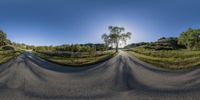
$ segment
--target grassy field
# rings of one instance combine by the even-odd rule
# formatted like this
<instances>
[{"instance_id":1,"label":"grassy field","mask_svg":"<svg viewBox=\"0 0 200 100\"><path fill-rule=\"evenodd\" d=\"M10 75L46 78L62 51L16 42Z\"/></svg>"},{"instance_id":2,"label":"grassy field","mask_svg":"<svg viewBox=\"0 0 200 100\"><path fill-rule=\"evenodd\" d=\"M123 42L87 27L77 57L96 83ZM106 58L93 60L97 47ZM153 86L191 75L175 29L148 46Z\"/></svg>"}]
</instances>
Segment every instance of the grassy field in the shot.
<instances>
[{"instance_id":1,"label":"grassy field","mask_svg":"<svg viewBox=\"0 0 200 100\"><path fill-rule=\"evenodd\" d=\"M18 51L0 51L0 64L4 63L14 58L15 57L16 57L22 53Z\"/></svg>"},{"instance_id":2,"label":"grassy field","mask_svg":"<svg viewBox=\"0 0 200 100\"><path fill-rule=\"evenodd\" d=\"M108 51L110 52L105 52L97 55L95 56L86 55L78 56L71 57L67 56L60 56L54 55L50 55L43 53L38 53L37 51L36 55L46 60L59 64L63 65L78 66L82 66L86 65L95 64L101 62L102 62L109 59L110 58L111 58L117 54L112 51Z\"/></svg>"},{"instance_id":3,"label":"grassy field","mask_svg":"<svg viewBox=\"0 0 200 100\"><path fill-rule=\"evenodd\" d=\"M138 58L141 60L156 66L171 69L186 69L195 67L200 66L200 51L191 51L183 49L181 50L160 50L146 49L142 47L135 47L137 48L133 48L127 51L129 52L129 53Z\"/></svg>"}]
</instances>

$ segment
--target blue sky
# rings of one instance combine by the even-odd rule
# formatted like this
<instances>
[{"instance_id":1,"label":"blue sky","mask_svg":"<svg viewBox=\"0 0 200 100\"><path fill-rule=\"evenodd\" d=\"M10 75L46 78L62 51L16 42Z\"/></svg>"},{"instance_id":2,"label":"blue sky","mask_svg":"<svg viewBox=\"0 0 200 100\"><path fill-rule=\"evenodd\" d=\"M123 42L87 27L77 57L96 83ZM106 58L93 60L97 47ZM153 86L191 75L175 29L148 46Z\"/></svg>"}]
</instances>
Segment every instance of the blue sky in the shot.
<instances>
[{"instance_id":1,"label":"blue sky","mask_svg":"<svg viewBox=\"0 0 200 100\"><path fill-rule=\"evenodd\" d=\"M9 39L15 42L30 44L35 45L57 45L61 44L84 43L99 43L103 42L101 39L101 35L106 32L108 32L107 28L109 25L120 26L125 27L126 31L132 32L132 38L129 43L135 42L148 41L154 41L163 36L178 36L180 32L186 31L185 30L190 27L195 28L200 28L200 15L199 11L200 7L200 0L0 0L0 28L7 33Z\"/></svg>"}]
</instances>

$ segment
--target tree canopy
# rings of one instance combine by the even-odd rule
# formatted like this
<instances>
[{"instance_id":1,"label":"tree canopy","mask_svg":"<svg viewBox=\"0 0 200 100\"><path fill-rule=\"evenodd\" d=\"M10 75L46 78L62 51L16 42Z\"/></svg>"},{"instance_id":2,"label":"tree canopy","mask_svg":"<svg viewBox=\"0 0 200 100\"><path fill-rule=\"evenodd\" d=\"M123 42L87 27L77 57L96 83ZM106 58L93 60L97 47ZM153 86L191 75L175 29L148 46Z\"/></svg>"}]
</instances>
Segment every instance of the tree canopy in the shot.
<instances>
[{"instance_id":1,"label":"tree canopy","mask_svg":"<svg viewBox=\"0 0 200 100\"><path fill-rule=\"evenodd\" d=\"M187 49L192 50L199 50L200 49L199 45L200 47L200 29L194 29L190 28L186 31L181 33L178 39L178 43L181 45L184 45Z\"/></svg>"},{"instance_id":2,"label":"tree canopy","mask_svg":"<svg viewBox=\"0 0 200 100\"><path fill-rule=\"evenodd\" d=\"M106 46L108 47L109 45L114 46L115 46L116 50L116 52L118 52L119 44L122 43L126 44L127 39L130 39L131 38L131 34L133 33L129 32L124 33L125 29L126 28L115 26L109 26L108 28L110 32L109 34L104 33L102 36L102 38L104 41Z\"/></svg>"},{"instance_id":3,"label":"tree canopy","mask_svg":"<svg viewBox=\"0 0 200 100\"><path fill-rule=\"evenodd\" d=\"M0 47L5 46L8 42L7 37L5 32L4 34L4 32L0 30Z\"/></svg>"}]
</instances>

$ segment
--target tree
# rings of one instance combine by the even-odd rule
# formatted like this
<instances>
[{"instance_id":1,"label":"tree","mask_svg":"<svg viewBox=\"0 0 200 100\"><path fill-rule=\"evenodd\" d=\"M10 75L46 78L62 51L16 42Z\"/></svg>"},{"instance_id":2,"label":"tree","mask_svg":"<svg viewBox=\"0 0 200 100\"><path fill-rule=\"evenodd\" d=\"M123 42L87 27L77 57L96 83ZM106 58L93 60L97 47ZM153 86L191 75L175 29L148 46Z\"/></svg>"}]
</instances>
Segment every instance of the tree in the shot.
<instances>
[{"instance_id":1,"label":"tree","mask_svg":"<svg viewBox=\"0 0 200 100\"><path fill-rule=\"evenodd\" d=\"M96 47L97 46L93 45L90 50L90 52L89 52L91 56L95 56L96 54Z\"/></svg>"},{"instance_id":2,"label":"tree","mask_svg":"<svg viewBox=\"0 0 200 100\"><path fill-rule=\"evenodd\" d=\"M75 44L73 49L75 53L76 52L79 52L81 50L81 46L79 44Z\"/></svg>"},{"instance_id":3,"label":"tree","mask_svg":"<svg viewBox=\"0 0 200 100\"><path fill-rule=\"evenodd\" d=\"M2 31L0 29L0 47L3 46L5 46L7 43L8 42L6 34Z\"/></svg>"},{"instance_id":4,"label":"tree","mask_svg":"<svg viewBox=\"0 0 200 100\"><path fill-rule=\"evenodd\" d=\"M109 37L105 32L102 36L103 41L104 39L106 49L106 51L109 45L109 41L110 43L109 38Z\"/></svg>"},{"instance_id":5,"label":"tree","mask_svg":"<svg viewBox=\"0 0 200 100\"><path fill-rule=\"evenodd\" d=\"M90 50L90 46L82 46L80 51L83 52L89 52Z\"/></svg>"},{"instance_id":6,"label":"tree","mask_svg":"<svg viewBox=\"0 0 200 100\"><path fill-rule=\"evenodd\" d=\"M159 41L156 41L157 46L160 46L169 47L173 49L176 49L180 47L178 44L178 38L174 37L168 37L170 38L163 37L159 39L157 40Z\"/></svg>"},{"instance_id":7,"label":"tree","mask_svg":"<svg viewBox=\"0 0 200 100\"><path fill-rule=\"evenodd\" d=\"M183 45L188 49L191 50L198 50L200 45L200 29L195 29L189 28L186 32L182 32L179 37L178 40L178 44Z\"/></svg>"},{"instance_id":8,"label":"tree","mask_svg":"<svg viewBox=\"0 0 200 100\"><path fill-rule=\"evenodd\" d=\"M126 30L122 27L114 26L109 26L109 28L108 28L110 32L108 36L105 32L102 36L103 41L104 40L106 46L113 45L111 46L115 46L116 52L118 52L119 44L122 43L126 44L127 39L130 39L131 37L131 33L130 32L124 33L122 33Z\"/></svg>"}]
</instances>

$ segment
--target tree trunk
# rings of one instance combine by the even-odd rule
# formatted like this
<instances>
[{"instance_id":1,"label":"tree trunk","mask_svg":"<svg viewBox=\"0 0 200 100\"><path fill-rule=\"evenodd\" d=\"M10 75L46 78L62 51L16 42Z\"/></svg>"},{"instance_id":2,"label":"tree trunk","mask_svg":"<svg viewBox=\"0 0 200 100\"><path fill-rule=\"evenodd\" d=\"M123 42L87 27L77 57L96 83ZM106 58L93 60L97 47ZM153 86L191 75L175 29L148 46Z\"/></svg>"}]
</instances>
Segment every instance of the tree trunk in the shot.
<instances>
[{"instance_id":1,"label":"tree trunk","mask_svg":"<svg viewBox=\"0 0 200 100\"><path fill-rule=\"evenodd\" d=\"M116 43L116 52L118 52L118 45L120 44Z\"/></svg>"}]
</instances>

